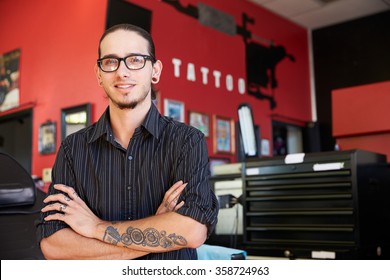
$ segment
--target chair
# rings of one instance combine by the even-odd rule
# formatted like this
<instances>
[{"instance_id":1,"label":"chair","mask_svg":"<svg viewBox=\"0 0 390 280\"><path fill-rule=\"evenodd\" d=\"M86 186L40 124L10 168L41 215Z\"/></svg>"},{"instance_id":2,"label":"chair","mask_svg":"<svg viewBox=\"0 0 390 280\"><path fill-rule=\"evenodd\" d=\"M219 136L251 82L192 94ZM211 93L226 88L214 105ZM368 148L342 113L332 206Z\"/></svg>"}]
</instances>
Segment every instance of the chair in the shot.
<instances>
[{"instance_id":1,"label":"chair","mask_svg":"<svg viewBox=\"0 0 390 280\"><path fill-rule=\"evenodd\" d=\"M46 194L35 187L35 183L29 173L12 157L4 153L0 153L0 247L0 259L4 260L11 259L15 260L24 259L44 259L36 238L36 232L35 221L39 219L40 211L43 206L43 200Z\"/></svg>"}]
</instances>

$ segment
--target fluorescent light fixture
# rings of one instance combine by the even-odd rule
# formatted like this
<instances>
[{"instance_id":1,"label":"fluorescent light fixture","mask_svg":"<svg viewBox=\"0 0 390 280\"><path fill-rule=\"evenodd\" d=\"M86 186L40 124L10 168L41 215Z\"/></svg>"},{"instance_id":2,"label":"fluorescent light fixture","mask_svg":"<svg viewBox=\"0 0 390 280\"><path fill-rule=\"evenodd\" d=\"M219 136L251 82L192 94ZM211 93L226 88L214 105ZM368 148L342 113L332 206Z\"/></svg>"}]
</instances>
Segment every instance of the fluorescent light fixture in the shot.
<instances>
[{"instance_id":1,"label":"fluorescent light fixture","mask_svg":"<svg viewBox=\"0 0 390 280\"><path fill-rule=\"evenodd\" d=\"M255 131L252 114L252 111L249 105L245 104L243 104L239 106L238 110L239 122L240 126L241 138L244 150L245 156L248 157L253 157L258 155Z\"/></svg>"}]
</instances>

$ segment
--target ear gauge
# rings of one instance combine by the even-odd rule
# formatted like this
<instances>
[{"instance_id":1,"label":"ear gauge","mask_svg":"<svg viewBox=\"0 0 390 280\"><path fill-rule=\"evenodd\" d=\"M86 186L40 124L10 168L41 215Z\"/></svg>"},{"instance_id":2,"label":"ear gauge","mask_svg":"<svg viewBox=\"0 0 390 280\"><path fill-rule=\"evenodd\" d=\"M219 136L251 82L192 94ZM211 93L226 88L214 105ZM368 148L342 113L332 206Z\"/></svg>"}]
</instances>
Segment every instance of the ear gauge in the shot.
<instances>
[{"instance_id":1,"label":"ear gauge","mask_svg":"<svg viewBox=\"0 0 390 280\"><path fill-rule=\"evenodd\" d=\"M152 82L154 83L156 83L160 80L158 78L154 77L152 77Z\"/></svg>"}]
</instances>

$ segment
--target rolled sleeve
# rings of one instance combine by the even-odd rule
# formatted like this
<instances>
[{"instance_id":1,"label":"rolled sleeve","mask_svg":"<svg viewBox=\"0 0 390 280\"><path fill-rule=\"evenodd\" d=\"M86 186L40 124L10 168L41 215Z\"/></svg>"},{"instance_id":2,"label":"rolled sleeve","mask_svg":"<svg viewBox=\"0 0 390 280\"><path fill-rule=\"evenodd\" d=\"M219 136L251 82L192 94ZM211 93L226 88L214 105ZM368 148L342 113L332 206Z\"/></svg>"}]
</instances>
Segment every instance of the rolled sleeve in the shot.
<instances>
[{"instance_id":1,"label":"rolled sleeve","mask_svg":"<svg viewBox=\"0 0 390 280\"><path fill-rule=\"evenodd\" d=\"M209 180L210 175L207 145L203 135L200 132L193 135L182 149L182 155L177 167L177 171L175 180L183 180L188 183L182 194L180 199L185 201L185 203L177 212L177 213L188 216L201 223L206 225L208 229L208 237L212 233L217 223L218 207L218 201L211 187Z\"/></svg>"},{"instance_id":2,"label":"rolled sleeve","mask_svg":"<svg viewBox=\"0 0 390 280\"><path fill-rule=\"evenodd\" d=\"M74 185L73 174L72 170L70 167L69 162L65 154L64 146L62 144L56 156L55 163L52 170L52 182L49 187L47 196L58 193L60 192L56 190L53 187L55 183L59 183L69 185ZM57 211L50 211L45 213L41 212L40 218L37 224L37 238L38 242L47 237L64 228L70 227L65 223L57 220L45 222L44 219L45 217L56 212Z\"/></svg>"}]
</instances>

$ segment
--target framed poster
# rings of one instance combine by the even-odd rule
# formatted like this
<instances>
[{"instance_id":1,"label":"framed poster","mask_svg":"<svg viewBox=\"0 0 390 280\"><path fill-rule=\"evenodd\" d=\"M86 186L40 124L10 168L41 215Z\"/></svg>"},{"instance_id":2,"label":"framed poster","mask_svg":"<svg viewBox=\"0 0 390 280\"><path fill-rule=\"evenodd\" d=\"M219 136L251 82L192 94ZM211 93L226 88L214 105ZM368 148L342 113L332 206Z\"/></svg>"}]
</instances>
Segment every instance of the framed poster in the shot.
<instances>
[{"instance_id":1,"label":"framed poster","mask_svg":"<svg viewBox=\"0 0 390 280\"><path fill-rule=\"evenodd\" d=\"M63 141L68 135L73 133L90 125L91 123L91 104L89 103L76 106L62 109L61 116L61 137Z\"/></svg>"},{"instance_id":2,"label":"framed poster","mask_svg":"<svg viewBox=\"0 0 390 280\"><path fill-rule=\"evenodd\" d=\"M8 110L17 107L19 107L20 103L19 88L19 73L20 49L16 49L0 56L0 112Z\"/></svg>"},{"instance_id":3,"label":"framed poster","mask_svg":"<svg viewBox=\"0 0 390 280\"><path fill-rule=\"evenodd\" d=\"M184 103L179 101L168 99L164 99L164 115L172 118L175 120L182 122L185 122L184 109Z\"/></svg>"},{"instance_id":4,"label":"framed poster","mask_svg":"<svg viewBox=\"0 0 390 280\"><path fill-rule=\"evenodd\" d=\"M214 152L216 153L235 154L235 124L233 119L224 117L216 116L214 115L213 121L214 131L214 137L213 141L214 145Z\"/></svg>"},{"instance_id":5,"label":"framed poster","mask_svg":"<svg viewBox=\"0 0 390 280\"><path fill-rule=\"evenodd\" d=\"M189 125L190 125L200 130L205 136L205 137L209 137L209 127L210 129L209 122L209 115L202 113L191 111L189 113Z\"/></svg>"},{"instance_id":6,"label":"framed poster","mask_svg":"<svg viewBox=\"0 0 390 280\"><path fill-rule=\"evenodd\" d=\"M39 153L42 154L48 154L55 153L56 151L56 123L54 122L49 121L47 122L42 124L39 129L39 143L38 141L39 149Z\"/></svg>"}]
</instances>

